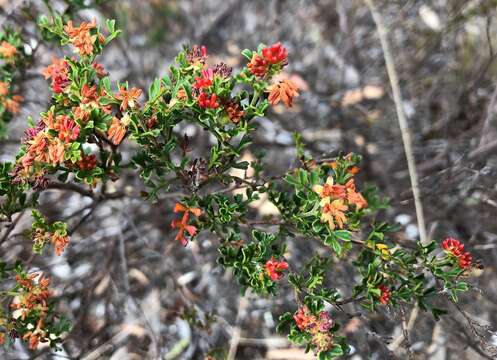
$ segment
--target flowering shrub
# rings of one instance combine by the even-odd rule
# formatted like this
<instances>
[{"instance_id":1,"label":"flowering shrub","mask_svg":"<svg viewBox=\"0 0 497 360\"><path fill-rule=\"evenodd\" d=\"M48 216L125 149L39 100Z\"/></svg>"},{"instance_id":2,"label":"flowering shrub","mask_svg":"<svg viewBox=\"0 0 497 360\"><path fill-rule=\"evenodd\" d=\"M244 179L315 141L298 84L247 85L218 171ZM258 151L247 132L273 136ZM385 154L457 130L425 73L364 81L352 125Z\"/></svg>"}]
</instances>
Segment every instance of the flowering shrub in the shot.
<instances>
[{"instance_id":1,"label":"flowering shrub","mask_svg":"<svg viewBox=\"0 0 497 360\"><path fill-rule=\"evenodd\" d=\"M14 87L15 79L19 75L19 71L25 64L28 58L23 49L21 35L17 32L7 26L0 33L0 138L5 137L5 124L11 119L13 115L18 113L20 109L20 105L23 99L21 95L17 94Z\"/></svg>"},{"instance_id":2,"label":"flowering shrub","mask_svg":"<svg viewBox=\"0 0 497 360\"><path fill-rule=\"evenodd\" d=\"M114 21L107 21L105 30L94 21L77 24L57 17L51 20L45 18L39 23L46 35L74 49L75 57L56 58L42 71L53 92L51 106L27 129L15 162L2 164L0 175L1 216L5 220L23 209L32 208L33 224L31 234L34 252L40 253L51 243L57 256L70 246L69 231L63 221L50 222L36 209L38 194L48 187L70 187L102 201L113 197L106 192L106 184L119 178L124 168L137 171L146 188L142 196L156 201L179 188L182 192L171 211L175 215L170 227L179 245L186 246L203 232L219 240L219 264L233 272L242 290L266 296L277 296L283 282L294 289L295 310L281 315L278 330L287 334L292 342L304 345L321 359L332 359L350 351L332 314L346 303L356 302L373 312L382 307L396 308L414 302L437 317L445 312L433 304L438 294L447 294L452 301L457 301L459 293L469 288L461 276L472 268L472 257L456 239L447 239L440 245L435 241L406 248L388 239L395 227L375 220L375 213L388 205L373 188L360 186L360 155L342 154L333 159L316 159L307 155L299 135L295 135L298 165L281 176L264 177L262 159L250 163L241 160L241 154L250 144L257 128L254 118L266 115L268 107L280 103L290 108L299 92L294 83L276 78L288 63L288 51L282 44L260 45L257 51L243 50L247 65L235 73L225 64L209 64L207 48L196 46L182 50L167 73L152 82L146 93L127 83L111 83L109 76L97 59L108 43L118 36ZM13 270L16 284L0 293L12 305L0 313L0 341L21 337L33 350L42 342L55 347L68 327L66 322L54 315L48 280L35 273L26 274L19 263L12 268L2 263L0 275L4 280ZM343 291L329 286L327 270L336 262L352 259L358 281ZM215 140L208 153L196 156L187 136L181 133L182 124L191 124L208 132ZM316 241L330 249L327 253L309 253L304 265L295 262L286 245L293 238L307 242ZM264 195L278 208L278 215L261 222L253 221L249 208ZM137 147L129 164L122 164L122 146L127 140ZM233 169L249 170L254 169L254 176L237 177ZM278 228L273 231L262 231L254 225L270 225Z\"/></svg>"}]
</instances>

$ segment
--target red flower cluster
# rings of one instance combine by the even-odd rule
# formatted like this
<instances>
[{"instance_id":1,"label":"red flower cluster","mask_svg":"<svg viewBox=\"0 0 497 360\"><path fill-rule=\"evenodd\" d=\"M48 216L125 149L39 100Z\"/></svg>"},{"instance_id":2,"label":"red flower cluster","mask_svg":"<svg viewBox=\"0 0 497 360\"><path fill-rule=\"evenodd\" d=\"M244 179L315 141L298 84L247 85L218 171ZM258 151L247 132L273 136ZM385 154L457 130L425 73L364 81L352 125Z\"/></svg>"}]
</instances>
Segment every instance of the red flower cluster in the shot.
<instances>
[{"instance_id":1,"label":"red flower cluster","mask_svg":"<svg viewBox=\"0 0 497 360\"><path fill-rule=\"evenodd\" d=\"M69 85L70 81L68 76L69 68L67 61L63 59L58 59L52 56L52 64L46 67L42 72L46 80L47 79L52 78L51 86L54 93L62 93L67 86Z\"/></svg>"},{"instance_id":2,"label":"red flower cluster","mask_svg":"<svg viewBox=\"0 0 497 360\"><path fill-rule=\"evenodd\" d=\"M214 109L219 107L219 104L217 100L217 96L218 95L214 94L209 95L203 92L201 92L197 99L198 103L200 107L205 109L209 108Z\"/></svg>"},{"instance_id":3,"label":"red flower cluster","mask_svg":"<svg viewBox=\"0 0 497 360\"><path fill-rule=\"evenodd\" d=\"M97 161L95 153L90 155L83 155L81 160L77 162L78 167L82 170L90 170L94 169L97 165Z\"/></svg>"},{"instance_id":4,"label":"red flower cluster","mask_svg":"<svg viewBox=\"0 0 497 360\"><path fill-rule=\"evenodd\" d=\"M464 245L458 240L454 238L449 237L444 240L442 244L443 249L447 252L459 260L459 267L462 269L467 269L471 268L472 260L472 255L468 252L464 252Z\"/></svg>"},{"instance_id":5,"label":"red flower cluster","mask_svg":"<svg viewBox=\"0 0 497 360\"><path fill-rule=\"evenodd\" d=\"M214 77L214 73L213 69L209 68L210 69L203 69L202 72L202 76L200 77L196 77L193 86L196 89L202 89L210 87L212 85Z\"/></svg>"},{"instance_id":6,"label":"red flower cluster","mask_svg":"<svg viewBox=\"0 0 497 360\"><path fill-rule=\"evenodd\" d=\"M178 229L178 232L175 238L176 240L180 241L183 246L185 246L189 243L185 235L185 230L192 238L197 232L197 227L188 224L190 213L194 215L195 217L199 217L202 213L201 208L194 208L186 207L180 203L177 203L175 206L173 211L176 213L182 212L184 213L181 219L174 219L171 224L172 229Z\"/></svg>"},{"instance_id":7,"label":"red flower cluster","mask_svg":"<svg viewBox=\"0 0 497 360\"><path fill-rule=\"evenodd\" d=\"M276 281L280 279L284 276L283 271L287 269L289 267L288 263L282 260L283 261L278 261L273 258L271 258L271 259L267 261L265 266L265 270L269 277L274 281Z\"/></svg>"},{"instance_id":8,"label":"red flower cluster","mask_svg":"<svg viewBox=\"0 0 497 360\"><path fill-rule=\"evenodd\" d=\"M318 317L310 312L306 305L297 310L293 317L296 324L300 331L309 333L312 337L312 343L316 348L317 352L330 350L333 346L333 336L329 331L333 326L334 322L326 311L320 312Z\"/></svg>"},{"instance_id":9,"label":"red flower cluster","mask_svg":"<svg viewBox=\"0 0 497 360\"><path fill-rule=\"evenodd\" d=\"M279 42L269 47L265 47L262 51L262 55L265 60L271 64L278 64L283 66L288 64L288 53L285 47Z\"/></svg>"},{"instance_id":10,"label":"red flower cluster","mask_svg":"<svg viewBox=\"0 0 497 360\"><path fill-rule=\"evenodd\" d=\"M271 65L274 65L282 67L288 64L288 53L286 48L279 42L268 47L262 48L262 56L258 54L254 54L250 62L247 66L250 72L255 75L260 77L264 77L268 72Z\"/></svg>"},{"instance_id":11,"label":"red flower cluster","mask_svg":"<svg viewBox=\"0 0 497 360\"><path fill-rule=\"evenodd\" d=\"M78 137L80 132L80 128L69 116L65 115L57 115L57 121L54 125L54 130L58 131L58 138L66 143L76 140Z\"/></svg>"},{"instance_id":12,"label":"red flower cluster","mask_svg":"<svg viewBox=\"0 0 497 360\"><path fill-rule=\"evenodd\" d=\"M386 305L390 302L391 295L391 291L387 286L382 284L382 285L379 286L379 291L380 289L381 293L379 300L381 304Z\"/></svg>"}]
</instances>

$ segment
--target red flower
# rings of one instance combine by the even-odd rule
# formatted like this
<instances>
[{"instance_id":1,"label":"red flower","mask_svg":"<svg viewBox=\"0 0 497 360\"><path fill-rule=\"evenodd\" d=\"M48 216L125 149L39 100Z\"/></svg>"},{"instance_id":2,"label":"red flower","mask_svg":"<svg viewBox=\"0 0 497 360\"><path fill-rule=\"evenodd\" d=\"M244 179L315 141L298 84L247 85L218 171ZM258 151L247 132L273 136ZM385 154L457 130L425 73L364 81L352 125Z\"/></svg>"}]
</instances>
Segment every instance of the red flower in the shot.
<instances>
[{"instance_id":1,"label":"red flower","mask_svg":"<svg viewBox=\"0 0 497 360\"><path fill-rule=\"evenodd\" d=\"M461 256L463 254L464 250L464 244L463 244L458 240L454 238L449 237L444 240L442 244L443 249L448 252L457 257Z\"/></svg>"},{"instance_id":2,"label":"red flower","mask_svg":"<svg viewBox=\"0 0 497 360\"><path fill-rule=\"evenodd\" d=\"M283 261L278 261L273 258L272 258L266 262L265 269L270 278L274 281L276 281L282 278L284 274L283 273L284 270L288 269L289 266L287 262Z\"/></svg>"},{"instance_id":3,"label":"red flower","mask_svg":"<svg viewBox=\"0 0 497 360\"><path fill-rule=\"evenodd\" d=\"M203 69L202 71L202 75L201 77L197 77L195 78L195 82L193 86L196 90L197 89L207 88L211 86L213 81L214 76L214 72L213 69L208 68L210 69Z\"/></svg>"},{"instance_id":4,"label":"red flower","mask_svg":"<svg viewBox=\"0 0 497 360\"><path fill-rule=\"evenodd\" d=\"M96 72L98 77L100 78L104 77L108 74L105 70L102 64L95 62L93 62L92 65Z\"/></svg>"},{"instance_id":5,"label":"red flower","mask_svg":"<svg viewBox=\"0 0 497 360\"><path fill-rule=\"evenodd\" d=\"M386 305L390 302L391 295L391 291L388 287L384 285L380 285L379 288L381 292L381 294L379 300L381 304Z\"/></svg>"},{"instance_id":6,"label":"red flower","mask_svg":"<svg viewBox=\"0 0 497 360\"><path fill-rule=\"evenodd\" d=\"M302 331L303 331L307 328L313 323L315 322L315 317L311 315L309 310L306 306L302 306L304 307L299 308L295 314L293 316L295 322L298 328Z\"/></svg>"},{"instance_id":7,"label":"red flower","mask_svg":"<svg viewBox=\"0 0 497 360\"><path fill-rule=\"evenodd\" d=\"M97 161L95 153L90 155L83 155L81 160L77 162L77 166L82 170L90 170L94 169L97 165Z\"/></svg>"},{"instance_id":8,"label":"red flower","mask_svg":"<svg viewBox=\"0 0 497 360\"><path fill-rule=\"evenodd\" d=\"M262 54L264 59L271 64L280 64L283 66L287 65L288 61L288 53L285 47L279 42L268 47L262 48Z\"/></svg>"},{"instance_id":9,"label":"red flower","mask_svg":"<svg viewBox=\"0 0 497 360\"><path fill-rule=\"evenodd\" d=\"M214 108L212 109L219 107L219 103L217 101L217 95L213 94L209 97L206 93L202 92L198 97L197 101L198 101L199 106L202 108Z\"/></svg>"},{"instance_id":10,"label":"red flower","mask_svg":"<svg viewBox=\"0 0 497 360\"><path fill-rule=\"evenodd\" d=\"M469 252L465 252L465 253L460 255L459 258L459 267L462 269L469 269L471 268L472 260L472 256Z\"/></svg>"},{"instance_id":11,"label":"red flower","mask_svg":"<svg viewBox=\"0 0 497 360\"><path fill-rule=\"evenodd\" d=\"M265 76L267 72L269 67L269 63L263 58L257 54L254 54L250 62L247 66L247 67L251 73L255 75L260 77L264 77Z\"/></svg>"},{"instance_id":12,"label":"red flower","mask_svg":"<svg viewBox=\"0 0 497 360\"><path fill-rule=\"evenodd\" d=\"M65 115L58 115L54 128L54 129L58 131L58 135L59 139L60 139L66 143L76 140L78 138L80 131L80 127L71 119Z\"/></svg>"}]
</instances>

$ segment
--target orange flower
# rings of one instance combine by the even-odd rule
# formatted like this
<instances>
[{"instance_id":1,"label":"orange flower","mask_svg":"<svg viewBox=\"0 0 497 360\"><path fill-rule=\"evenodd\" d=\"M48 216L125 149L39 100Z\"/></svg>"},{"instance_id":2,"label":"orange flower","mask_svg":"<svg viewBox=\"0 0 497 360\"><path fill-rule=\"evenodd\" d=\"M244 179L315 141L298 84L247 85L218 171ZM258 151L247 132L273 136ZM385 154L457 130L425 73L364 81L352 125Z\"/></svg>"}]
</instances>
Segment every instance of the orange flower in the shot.
<instances>
[{"instance_id":1,"label":"orange flower","mask_svg":"<svg viewBox=\"0 0 497 360\"><path fill-rule=\"evenodd\" d=\"M11 113L13 114L17 114L20 110L20 102L23 101L23 97L19 95L15 95L10 99L5 99L3 104L6 110Z\"/></svg>"},{"instance_id":2,"label":"orange flower","mask_svg":"<svg viewBox=\"0 0 497 360\"><path fill-rule=\"evenodd\" d=\"M178 229L178 232L175 238L175 240L180 241L183 246L185 246L189 243L185 236L185 231L188 232L191 237L195 236L197 229L195 226L191 225L188 224L189 217L189 213L187 212L186 211L181 220L178 219L174 219L171 224L172 229Z\"/></svg>"},{"instance_id":3,"label":"orange flower","mask_svg":"<svg viewBox=\"0 0 497 360\"><path fill-rule=\"evenodd\" d=\"M202 213L201 208L193 208L184 206L180 203L176 203L173 211L176 213L182 212L184 213L181 219L182 220L176 219L172 221L171 226L174 229L178 229L178 233L174 239L180 241L183 246L186 246L188 242L187 238L185 236L185 230L192 238L197 232L197 227L188 224L189 218L189 214L192 213L195 217L199 217Z\"/></svg>"},{"instance_id":4,"label":"orange flower","mask_svg":"<svg viewBox=\"0 0 497 360\"><path fill-rule=\"evenodd\" d=\"M111 125L108 130L107 135L109 139L113 144L118 145L121 143L126 133L126 127L121 120L116 117L114 117L112 121Z\"/></svg>"},{"instance_id":5,"label":"orange flower","mask_svg":"<svg viewBox=\"0 0 497 360\"><path fill-rule=\"evenodd\" d=\"M341 199L345 198L346 194L346 190L345 186L338 184L334 184L333 177L329 176L326 181L325 185L317 185L313 186L313 191L319 194L321 198L330 197L337 199Z\"/></svg>"},{"instance_id":6,"label":"orange flower","mask_svg":"<svg viewBox=\"0 0 497 360\"><path fill-rule=\"evenodd\" d=\"M60 256L67 246L69 242L69 236L63 236L56 233L52 235L51 240L51 241L55 248L55 252L57 256Z\"/></svg>"},{"instance_id":7,"label":"orange flower","mask_svg":"<svg viewBox=\"0 0 497 360\"><path fill-rule=\"evenodd\" d=\"M269 92L269 96L268 101L273 105L278 104L281 100L285 105L287 107L292 107L293 103L293 98L299 95L296 87L294 83L290 80L282 80L275 84L269 86L266 92Z\"/></svg>"},{"instance_id":8,"label":"orange flower","mask_svg":"<svg viewBox=\"0 0 497 360\"><path fill-rule=\"evenodd\" d=\"M322 212L321 221L327 222L332 230L336 228L335 224L341 229L343 229L345 222L346 224L347 219L344 212L348 210L348 208L343 202L343 200L337 200L331 201L329 197L328 197L321 200Z\"/></svg>"},{"instance_id":9,"label":"orange flower","mask_svg":"<svg viewBox=\"0 0 497 360\"><path fill-rule=\"evenodd\" d=\"M83 123L87 123L90 117L90 112L86 110L85 109L82 105L80 105L76 107L73 107L72 111L73 113L74 119L79 121Z\"/></svg>"},{"instance_id":10,"label":"orange flower","mask_svg":"<svg viewBox=\"0 0 497 360\"><path fill-rule=\"evenodd\" d=\"M181 101L183 101L187 99L187 94L185 90L183 89L179 89L176 95L176 98Z\"/></svg>"},{"instance_id":11,"label":"orange flower","mask_svg":"<svg viewBox=\"0 0 497 360\"><path fill-rule=\"evenodd\" d=\"M3 345L5 341L5 334L2 332L0 332L0 345Z\"/></svg>"},{"instance_id":12,"label":"orange flower","mask_svg":"<svg viewBox=\"0 0 497 360\"><path fill-rule=\"evenodd\" d=\"M45 157L45 150L47 149L48 143L48 136L46 132L40 132L34 136L28 143L29 147L28 148L28 152L29 154L34 156L36 161L43 161Z\"/></svg>"},{"instance_id":13,"label":"orange flower","mask_svg":"<svg viewBox=\"0 0 497 360\"><path fill-rule=\"evenodd\" d=\"M185 212L191 212L194 216L198 217L201 216L202 212L203 211L199 208L196 208L186 207L180 203L176 203L174 208L173 211L174 213Z\"/></svg>"},{"instance_id":14,"label":"orange flower","mask_svg":"<svg viewBox=\"0 0 497 360\"><path fill-rule=\"evenodd\" d=\"M350 204L354 204L358 210L364 208L368 206L367 200L363 197L361 193L357 192L355 186L354 179L350 179L346 184L345 186L347 190L347 200Z\"/></svg>"},{"instance_id":15,"label":"orange flower","mask_svg":"<svg viewBox=\"0 0 497 360\"><path fill-rule=\"evenodd\" d=\"M96 105L97 95L97 87L98 86L94 85L91 87L87 85L89 84L84 84L81 90L81 94L82 98L81 103L84 104L95 103Z\"/></svg>"},{"instance_id":16,"label":"orange flower","mask_svg":"<svg viewBox=\"0 0 497 360\"><path fill-rule=\"evenodd\" d=\"M121 101L120 109L123 111L127 110L128 107L132 109L137 105L137 99L141 96L142 92L142 90L134 87L127 91L124 87L119 89L119 94L115 95L115 99Z\"/></svg>"},{"instance_id":17,"label":"orange flower","mask_svg":"<svg viewBox=\"0 0 497 360\"><path fill-rule=\"evenodd\" d=\"M264 77L268 71L269 65L269 64L264 58L257 54L254 54L250 62L247 66L247 67L251 73L259 77Z\"/></svg>"},{"instance_id":18,"label":"orange flower","mask_svg":"<svg viewBox=\"0 0 497 360\"><path fill-rule=\"evenodd\" d=\"M60 140L55 138L50 140L48 147L48 159L51 164L54 165L62 164L64 161L65 151L65 147L64 143Z\"/></svg>"},{"instance_id":19,"label":"orange flower","mask_svg":"<svg viewBox=\"0 0 497 360\"><path fill-rule=\"evenodd\" d=\"M79 27L74 27L72 21L68 21L67 25L64 26L64 30L69 37L69 41L72 43L76 50L80 55L93 55L93 45L98 36L89 34L91 30L96 28L96 19L94 18L91 23L86 22L82 22Z\"/></svg>"},{"instance_id":20,"label":"orange flower","mask_svg":"<svg viewBox=\"0 0 497 360\"><path fill-rule=\"evenodd\" d=\"M0 45L0 56L1 56L6 59L10 59L14 57L17 53L17 48L6 41L2 41L2 42Z\"/></svg>"},{"instance_id":21,"label":"orange flower","mask_svg":"<svg viewBox=\"0 0 497 360\"><path fill-rule=\"evenodd\" d=\"M10 86L8 82L1 82L0 80L0 96L3 97L7 95L8 95L9 91L9 86Z\"/></svg>"}]
</instances>

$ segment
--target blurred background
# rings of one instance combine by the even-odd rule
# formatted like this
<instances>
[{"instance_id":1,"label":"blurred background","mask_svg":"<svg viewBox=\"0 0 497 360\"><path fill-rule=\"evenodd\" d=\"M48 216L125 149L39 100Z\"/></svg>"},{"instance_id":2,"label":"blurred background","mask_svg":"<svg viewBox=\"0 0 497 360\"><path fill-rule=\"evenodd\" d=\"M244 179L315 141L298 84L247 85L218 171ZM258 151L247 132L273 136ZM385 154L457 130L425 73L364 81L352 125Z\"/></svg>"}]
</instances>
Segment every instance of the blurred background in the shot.
<instances>
[{"instance_id":1,"label":"blurred background","mask_svg":"<svg viewBox=\"0 0 497 360\"><path fill-rule=\"evenodd\" d=\"M88 1L89 8L77 11L73 20L114 18L124 34L99 59L114 80L128 80L131 85L146 89L155 77L164 74L182 45L206 44L212 63L223 61L236 69L246 65L241 50L281 41L289 50L287 74L298 84L301 94L293 108L274 107L268 117L256 120L259 126L255 142L243 157L250 159L263 149L268 174L281 174L294 165L295 149L290 134L299 131L313 156L335 155L337 151L362 153L365 160L359 177L362 182L377 185L382 195L389 198L392 208L381 215L385 220L402 224L392 241L407 244L415 242L418 234L406 161L380 42L372 16L362 0L160 0L138 1ZM117 191L124 191L126 196L94 205L89 198L68 190L47 190L41 198L43 213L52 220L64 219L78 228L63 256L32 256L30 239L24 235L32 223L28 213L19 215L15 230L0 246L1 260L21 258L52 276L61 311L68 314L75 327L57 356L44 349L34 356L18 345L9 354L0 349L0 359L54 358L117 359L224 359L234 346L237 359L313 359L274 331L278 316L285 311L294 311L293 295L284 287L278 299L242 297L231 275L216 264L217 241L203 234L186 248L179 246L169 226L174 198L164 198L154 205L140 199L141 183L131 172L110 185ZM497 36L497 0L375 0L387 28L413 141L429 235L440 242L446 236L458 237L485 266L469 279L474 288L460 299L461 312L447 304L454 315L435 322L429 314L408 312L412 349L418 359L492 359L481 347L497 345L497 285L495 272L497 263L497 134ZM36 119L51 101L48 85L40 73L53 56L67 54L55 44L41 43L34 23L25 20L47 12L44 1L0 0L2 21L23 30L28 45L37 55L18 85L25 99L23 109L9 126L9 138L0 142L0 161L13 160L29 115ZM398 313L385 309L366 318L364 310L352 304L331 312L352 346L350 360L401 358L408 356L401 346L391 346L402 333ZM348 260L334 263L329 275L329 284L339 288L355 282ZM290 244L289 257L295 263L318 245L295 238ZM209 140L204 134L188 127L182 130L192 138L192 146L205 146ZM255 210L262 218L275 210L263 200ZM57 11L66 12L69 1L48 1ZM133 151L133 145L128 142L125 157Z\"/></svg>"}]
</instances>

